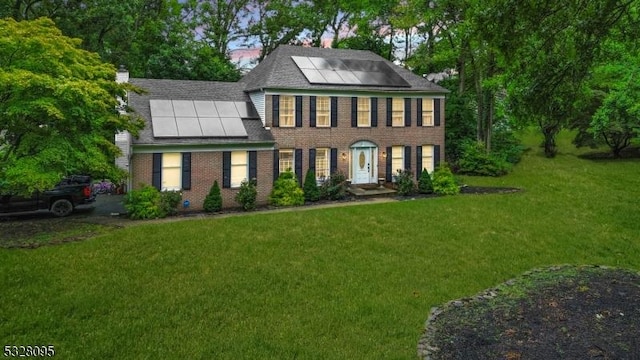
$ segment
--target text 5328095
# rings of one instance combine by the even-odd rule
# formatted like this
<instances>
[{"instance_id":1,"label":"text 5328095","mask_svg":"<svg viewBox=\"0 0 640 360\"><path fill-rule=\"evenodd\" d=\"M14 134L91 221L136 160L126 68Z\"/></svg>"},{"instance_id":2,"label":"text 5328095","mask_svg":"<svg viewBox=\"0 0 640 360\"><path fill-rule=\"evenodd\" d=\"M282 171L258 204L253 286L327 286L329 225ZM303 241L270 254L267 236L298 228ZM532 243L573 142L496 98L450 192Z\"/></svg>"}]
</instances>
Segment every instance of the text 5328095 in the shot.
<instances>
[{"instance_id":1,"label":"text 5328095","mask_svg":"<svg viewBox=\"0 0 640 360\"><path fill-rule=\"evenodd\" d=\"M3 353L4 357L22 357L20 358L29 357L51 357L55 356L55 349L53 345L5 345Z\"/></svg>"}]
</instances>

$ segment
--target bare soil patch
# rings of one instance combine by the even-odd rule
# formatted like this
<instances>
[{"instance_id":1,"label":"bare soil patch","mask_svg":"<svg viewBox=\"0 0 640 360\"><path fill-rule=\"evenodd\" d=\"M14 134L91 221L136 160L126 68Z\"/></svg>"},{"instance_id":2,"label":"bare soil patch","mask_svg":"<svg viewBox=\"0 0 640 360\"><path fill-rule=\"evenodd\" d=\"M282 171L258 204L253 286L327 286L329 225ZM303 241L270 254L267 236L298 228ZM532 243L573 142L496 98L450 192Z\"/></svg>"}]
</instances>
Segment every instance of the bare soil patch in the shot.
<instances>
[{"instance_id":1,"label":"bare soil patch","mask_svg":"<svg viewBox=\"0 0 640 360\"><path fill-rule=\"evenodd\" d=\"M456 359L640 359L640 272L595 266L563 266L534 271L470 298L452 301L441 308L433 309L418 348L420 358L437 360Z\"/></svg>"}]
</instances>

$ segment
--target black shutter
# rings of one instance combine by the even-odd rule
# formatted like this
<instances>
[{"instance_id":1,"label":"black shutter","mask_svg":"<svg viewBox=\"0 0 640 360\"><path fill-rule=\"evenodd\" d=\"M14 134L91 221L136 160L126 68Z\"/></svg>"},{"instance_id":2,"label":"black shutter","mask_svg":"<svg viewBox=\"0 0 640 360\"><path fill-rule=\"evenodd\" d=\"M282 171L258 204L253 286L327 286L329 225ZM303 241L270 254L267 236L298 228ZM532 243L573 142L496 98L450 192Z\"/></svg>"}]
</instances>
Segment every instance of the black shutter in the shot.
<instances>
[{"instance_id":1,"label":"black shutter","mask_svg":"<svg viewBox=\"0 0 640 360\"><path fill-rule=\"evenodd\" d=\"M434 102L433 107L434 105L434 125L436 126L440 126L440 118L441 114L440 107L440 99L434 99L433 102Z\"/></svg>"},{"instance_id":2,"label":"black shutter","mask_svg":"<svg viewBox=\"0 0 640 360\"><path fill-rule=\"evenodd\" d=\"M273 180L274 182L278 179L279 175L279 151L278 149L274 149L273 152Z\"/></svg>"},{"instance_id":3,"label":"black shutter","mask_svg":"<svg viewBox=\"0 0 640 360\"><path fill-rule=\"evenodd\" d=\"M315 175L316 168L315 166L316 158L316 149L309 149L309 169L313 171Z\"/></svg>"},{"instance_id":4,"label":"black shutter","mask_svg":"<svg viewBox=\"0 0 640 360\"><path fill-rule=\"evenodd\" d=\"M411 170L411 147L409 146L405 146L404 152L404 170Z\"/></svg>"},{"instance_id":5,"label":"black shutter","mask_svg":"<svg viewBox=\"0 0 640 360\"><path fill-rule=\"evenodd\" d=\"M388 98L386 99L387 109L387 115L386 124L387 126L391 126L393 125L392 120L392 107L393 101L392 103L392 98Z\"/></svg>"},{"instance_id":6,"label":"black shutter","mask_svg":"<svg viewBox=\"0 0 640 360\"><path fill-rule=\"evenodd\" d=\"M422 99L420 98L418 98L416 103L417 107L417 116L416 118L418 127L423 126L422 106Z\"/></svg>"},{"instance_id":7,"label":"black shutter","mask_svg":"<svg viewBox=\"0 0 640 360\"><path fill-rule=\"evenodd\" d=\"M231 186L231 152L229 151L224 151L223 154L223 188L230 188Z\"/></svg>"},{"instance_id":8,"label":"black shutter","mask_svg":"<svg viewBox=\"0 0 640 360\"><path fill-rule=\"evenodd\" d=\"M409 98L405 98L404 101L405 125L406 127L410 127L411 125L411 99Z\"/></svg>"},{"instance_id":9,"label":"black shutter","mask_svg":"<svg viewBox=\"0 0 640 360\"><path fill-rule=\"evenodd\" d=\"M275 127L279 127L279 95L272 95L272 126Z\"/></svg>"},{"instance_id":10,"label":"black shutter","mask_svg":"<svg viewBox=\"0 0 640 360\"><path fill-rule=\"evenodd\" d=\"M338 155L337 148L331 148L330 166L330 175L332 175L337 172L338 162Z\"/></svg>"},{"instance_id":11,"label":"black shutter","mask_svg":"<svg viewBox=\"0 0 640 360\"><path fill-rule=\"evenodd\" d=\"M302 149L295 149L295 153L294 157L295 165L294 164L295 169L295 173L298 179L298 182L300 186L302 183L302 163L303 153Z\"/></svg>"},{"instance_id":12,"label":"black shutter","mask_svg":"<svg viewBox=\"0 0 640 360\"><path fill-rule=\"evenodd\" d=\"M302 96L295 96L295 127L302 127L302 109Z\"/></svg>"},{"instance_id":13,"label":"black shutter","mask_svg":"<svg viewBox=\"0 0 640 360\"><path fill-rule=\"evenodd\" d=\"M188 152L186 153L182 153L182 189L185 190L190 190L191 188L191 154L192 153Z\"/></svg>"},{"instance_id":14,"label":"black shutter","mask_svg":"<svg viewBox=\"0 0 640 360\"><path fill-rule=\"evenodd\" d=\"M378 119L378 98L374 97L372 98L371 99L371 127L377 127Z\"/></svg>"},{"instance_id":15,"label":"black shutter","mask_svg":"<svg viewBox=\"0 0 640 360\"><path fill-rule=\"evenodd\" d=\"M386 160L386 174L385 179L386 177L386 182L391 182L392 180L392 171L393 173L392 164L392 147L387 147L386 150L387 155Z\"/></svg>"},{"instance_id":16,"label":"black shutter","mask_svg":"<svg viewBox=\"0 0 640 360\"><path fill-rule=\"evenodd\" d=\"M250 151L248 152L249 168L249 180L257 179L257 151Z\"/></svg>"},{"instance_id":17,"label":"black shutter","mask_svg":"<svg viewBox=\"0 0 640 360\"><path fill-rule=\"evenodd\" d=\"M338 104L337 97L332 97L330 98L331 104L331 127L337 127L338 106Z\"/></svg>"},{"instance_id":18,"label":"black shutter","mask_svg":"<svg viewBox=\"0 0 640 360\"><path fill-rule=\"evenodd\" d=\"M436 169L440 164L440 145L434 145L433 153L434 169Z\"/></svg>"},{"instance_id":19,"label":"black shutter","mask_svg":"<svg viewBox=\"0 0 640 360\"><path fill-rule=\"evenodd\" d=\"M351 100L351 127L357 127L357 97L352 97Z\"/></svg>"},{"instance_id":20,"label":"black shutter","mask_svg":"<svg viewBox=\"0 0 640 360\"><path fill-rule=\"evenodd\" d=\"M316 97L314 96L310 96L310 127L316 127Z\"/></svg>"},{"instance_id":21,"label":"black shutter","mask_svg":"<svg viewBox=\"0 0 640 360\"><path fill-rule=\"evenodd\" d=\"M152 172L152 184L156 189L161 190L161 182L162 180L161 176L162 172L162 153L153 153Z\"/></svg>"},{"instance_id":22,"label":"black shutter","mask_svg":"<svg viewBox=\"0 0 640 360\"><path fill-rule=\"evenodd\" d=\"M421 175L422 169L423 171L422 158L422 146L417 146L416 149L416 179L420 180L419 179Z\"/></svg>"}]
</instances>

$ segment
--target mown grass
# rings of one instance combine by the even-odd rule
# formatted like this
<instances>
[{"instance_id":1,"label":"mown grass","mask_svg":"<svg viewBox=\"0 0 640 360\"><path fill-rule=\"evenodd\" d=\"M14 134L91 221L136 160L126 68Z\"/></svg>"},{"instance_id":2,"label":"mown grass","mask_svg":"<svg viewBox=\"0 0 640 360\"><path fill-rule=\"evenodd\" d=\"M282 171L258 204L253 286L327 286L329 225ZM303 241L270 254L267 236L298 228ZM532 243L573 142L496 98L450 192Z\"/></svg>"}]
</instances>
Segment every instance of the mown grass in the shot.
<instances>
[{"instance_id":1,"label":"mown grass","mask_svg":"<svg viewBox=\"0 0 640 360\"><path fill-rule=\"evenodd\" d=\"M640 193L639 160L595 161L580 159L566 137L561 138L559 157L546 160L536 146L541 141L531 134L526 139L533 148L509 176L498 178L462 178L469 184L519 187L525 190L517 194L457 196L359 206L140 225L119 230L83 242L29 250L0 250L0 344L53 344L60 358L351 359L412 359L430 308L456 298L472 295L533 268L557 264L597 264L640 269L640 217L637 206Z\"/></svg>"}]
</instances>

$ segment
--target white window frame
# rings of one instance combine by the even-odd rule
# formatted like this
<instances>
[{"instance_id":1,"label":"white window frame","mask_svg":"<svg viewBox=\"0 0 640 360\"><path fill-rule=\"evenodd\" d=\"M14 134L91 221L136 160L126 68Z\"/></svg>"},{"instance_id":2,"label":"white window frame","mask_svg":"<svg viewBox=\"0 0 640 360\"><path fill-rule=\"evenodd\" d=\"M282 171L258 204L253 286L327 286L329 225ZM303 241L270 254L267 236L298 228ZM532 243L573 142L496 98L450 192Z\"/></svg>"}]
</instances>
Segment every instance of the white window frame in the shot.
<instances>
[{"instance_id":1,"label":"white window frame","mask_svg":"<svg viewBox=\"0 0 640 360\"><path fill-rule=\"evenodd\" d=\"M423 145L422 148L422 168L424 169L418 169L421 170L425 169L430 173L428 174L432 175L434 171L434 145L433 145L427 144L429 145Z\"/></svg>"},{"instance_id":2,"label":"white window frame","mask_svg":"<svg viewBox=\"0 0 640 360\"><path fill-rule=\"evenodd\" d=\"M371 98L365 97L357 97L357 127L371 127Z\"/></svg>"},{"instance_id":3,"label":"white window frame","mask_svg":"<svg viewBox=\"0 0 640 360\"><path fill-rule=\"evenodd\" d=\"M330 177L330 148L316 148L315 170L316 180L320 184ZM321 157L320 154L325 154Z\"/></svg>"},{"instance_id":4,"label":"white window frame","mask_svg":"<svg viewBox=\"0 0 640 360\"><path fill-rule=\"evenodd\" d=\"M279 174L281 174L287 171L291 171L292 172L294 171L295 163L295 154L294 149L280 149L279 152ZM285 158L282 154L290 154L290 166L287 167L285 162Z\"/></svg>"},{"instance_id":5,"label":"white window frame","mask_svg":"<svg viewBox=\"0 0 640 360\"><path fill-rule=\"evenodd\" d=\"M425 126L434 126L434 99L432 98L422 98L422 125Z\"/></svg>"},{"instance_id":6,"label":"white window frame","mask_svg":"<svg viewBox=\"0 0 640 360\"><path fill-rule=\"evenodd\" d=\"M393 146L392 149L392 155L391 153L392 161L392 175L398 175L398 170L400 170L404 171L404 163L405 165L404 156L404 146Z\"/></svg>"},{"instance_id":7,"label":"white window frame","mask_svg":"<svg viewBox=\"0 0 640 360\"><path fill-rule=\"evenodd\" d=\"M182 186L182 153L162 153L162 160L161 187L162 191L177 191L181 190Z\"/></svg>"},{"instance_id":8,"label":"white window frame","mask_svg":"<svg viewBox=\"0 0 640 360\"><path fill-rule=\"evenodd\" d=\"M230 185L233 189L241 186L242 181L246 181L248 178L248 151L232 151L231 154L230 181Z\"/></svg>"},{"instance_id":9,"label":"white window frame","mask_svg":"<svg viewBox=\"0 0 640 360\"><path fill-rule=\"evenodd\" d=\"M405 119L404 108L404 98L393 97L392 100L392 107L391 111L392 117L392 127L403 127Z\"/></svg>"},{"instance_id":10,"label":"white window frame","mask_svg":"<svg viewBox=\"0 0 640 360\"><path fill-rule=\"evenodd\" d=\"M279 127L295 127L295 97L290 95L281 95L279 99Z\"/></svg>"},{"instance_id":11,"label":"white window frame","mask_svg":"<svg viewBox=\"0 0 640 360\"><path fill-rule=\"evenodd\" d=\"M331 114L330 97L326 96L317 96L316 99L316 127L331 127Z\"/></svg>"}]
</instances>

